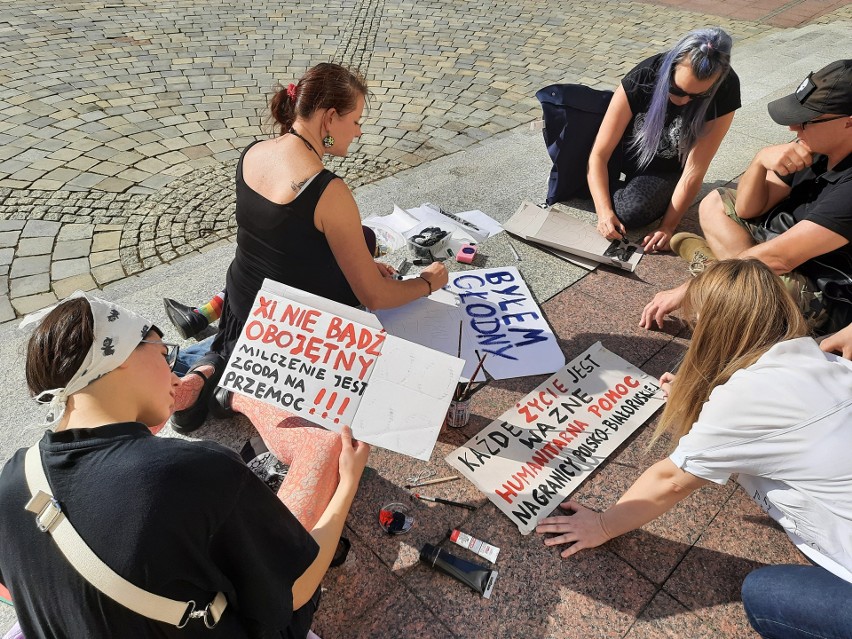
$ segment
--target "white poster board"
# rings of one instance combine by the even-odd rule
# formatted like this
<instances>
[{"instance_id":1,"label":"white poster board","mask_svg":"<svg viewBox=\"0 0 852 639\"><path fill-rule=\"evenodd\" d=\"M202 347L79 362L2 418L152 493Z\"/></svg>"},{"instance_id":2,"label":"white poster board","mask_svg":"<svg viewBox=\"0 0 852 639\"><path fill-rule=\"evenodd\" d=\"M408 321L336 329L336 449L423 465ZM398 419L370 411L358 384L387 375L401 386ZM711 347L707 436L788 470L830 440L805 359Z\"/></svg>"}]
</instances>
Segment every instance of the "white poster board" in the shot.
<instances>
[{"instance_id":1,"label":"white poster board","mask_svg":"<svg viewBox=\"0 0 852 639\"><path fill-rule=\"evenodd\" d=\"M259 292L219 385L232 391L266 402L338 433L343 425L351 425L355 438L428 462L464 364L461 360L387 334L373 315L266 279Z\"/></svg>"},{"instance_id":2,"label":"white poster board","mask_svg":"<svg viewBox=\"0 0 852 639\"><path fill-rule=\"evenodd\" d=\"M450 273L448 287L425 298L396 309L380 311L376 313L389 334L453 355L458 354L459 332L461 327L461 356L466 362L461 376L467 380L475 372L480 356L487 356L482 367L495 380L555 372L565 364L565 358L553 332L516 267L496 267ZM481 371L476 379L481 382L486 377Z\"/></svg>"},{"instance_id":3,"label":"white poster board","mask_svg":"<svg viewBox=\"0 0 852 639\"><path fill-rule=\"evenodd\" d=\"M653 378L606 349L598 342L565 366L465 444L445 457L446 461L471 481L526 534L534 530L537 523L575 491L594 470L664 403L660 389Z\"/></svg>"}]
</instances>

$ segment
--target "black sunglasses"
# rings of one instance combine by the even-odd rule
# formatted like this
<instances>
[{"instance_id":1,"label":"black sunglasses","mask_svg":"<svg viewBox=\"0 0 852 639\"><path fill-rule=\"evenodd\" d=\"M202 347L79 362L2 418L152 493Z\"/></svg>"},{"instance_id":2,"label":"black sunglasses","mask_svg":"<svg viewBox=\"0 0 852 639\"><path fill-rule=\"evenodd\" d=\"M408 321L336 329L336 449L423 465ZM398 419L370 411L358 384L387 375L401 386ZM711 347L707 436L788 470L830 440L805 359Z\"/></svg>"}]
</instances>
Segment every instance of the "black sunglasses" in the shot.
<instances>
[{"instance_id":1,"label":"black sunglasses","mask_svg":"<svg viewBox=\"0 0 852 639\"><path fill-rule=\"evenodd\" d=\"M687 97L694 100L699 100L708 98L712 95L715 85L706 91L701 93L690 93L680 88L676 83L674 77L674 71L673 69L670 75L669 89L669 93L677 97Z\"/></svg>"},{"instance_id":2,"label":"black sunglasses","mask_svg":"<svg viewBox=\"0 0 852 639\"><path fill-rule=\"evenodd\" d=\"M821 119L815 119L804 122L803 121L800 125L803 130L809 125L815 125L821 123L828 122L844 118L851 117L848 115L838 115L829 118Z\"/></svg>"},{"instance_id":3,"label":"black sunglasses","mask_svg":"<svg viewBox=\"0 0 852 639\"><path fill-rule=\"evenodd\" d=\"M153 344L167 348L164 354L165 359L169 366L170 370L173 370L178 358L179 350L179 345L177 344L160 341L150 340L141 340L140 344Z\"/></svg>"}]
</instances>

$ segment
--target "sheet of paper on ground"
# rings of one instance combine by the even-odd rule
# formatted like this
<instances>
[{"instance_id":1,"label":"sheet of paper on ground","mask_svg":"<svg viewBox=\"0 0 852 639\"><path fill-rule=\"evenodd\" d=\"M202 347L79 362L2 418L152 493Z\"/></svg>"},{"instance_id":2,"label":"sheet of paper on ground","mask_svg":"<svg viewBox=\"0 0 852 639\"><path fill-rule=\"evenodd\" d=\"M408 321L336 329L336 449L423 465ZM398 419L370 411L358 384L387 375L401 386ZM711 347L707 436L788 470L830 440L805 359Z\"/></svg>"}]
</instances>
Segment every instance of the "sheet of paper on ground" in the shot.
<instances>
[{"instance_id":1,"label":"sheet of paper on ground","mask_svg":"<svg viewBox=\"0 0 852 639\"><path fill-rule=\"evenodd\" d=\"M391 214L366 218L363 223L374 230L380 243L390 250L396 250L406 245L406 240L427 227L436 226L451 233L451 238L449 244L454 256L462 244L470 242L479 243L503 230L501 225L495 220L481 211L475 210L454 214L443 211L438 207L427 202L418 207L405 210L395 205Z\"/></svg>"},{"instance_id":2,"label":"sheet of paper on ground","mask_svg":"<svg viewBox=\"0 0 852 639\"><path fill-rule=\"evenodd\" d=\"M606 349L598 342L565 366L465 444L447 456L446 461L469 479L526 534L534 530L537 522L548 515L568 496L620 445L664 403L655 379Z\"/></svg>"},{"instance_id":3,"label":"sheet of paper on ground","mask_svg":"<svg viewBox=\"0 0 852 639\"><path fill-rule=\"evenodd\" d=\"M387 334L373 315L266 279L258 294L242 334L228 363L220 385L230 390L263 401L337 432L348 423L357 439L424 460L429 459L463 366L461 360Z\"/></svg>"},{"instance_id":4,"label":"sheet of paper on ground","mask_svg":"<svg viewBox=\"0 0 852 639\"><path fill-rule=\"evenodd\" d=\"M619 250L614 253L610 250L613 242L602 237L593 226L553 207L543 209L530 202L524 201L511 219L504 224L505 230L524 239L588 259L633 272L642 257L642 248L635 245L628 245L629 259L623 260L624 254ZM620 242L622 249L628 244Z\"/></svg>"},{"instance_id":5,"label":"sheet of paper on ground","mask_svg":"<svg viewBox=\"0 0 852 639\"><path fill-rule=\"evenodd\" d=\"M516 267L500 267L451 273L447 288L397 309L378 311L377 315L388 333L451 355L457 355L460 325L462 330L461 356L466 362L462 375L466 380L473 374L481 355L487 355L483 367L494 380L555 372L564 365L565 359L553 332ZM476 380L485 380L485 375L480 373Z\"/></svg>"}]
</instances>

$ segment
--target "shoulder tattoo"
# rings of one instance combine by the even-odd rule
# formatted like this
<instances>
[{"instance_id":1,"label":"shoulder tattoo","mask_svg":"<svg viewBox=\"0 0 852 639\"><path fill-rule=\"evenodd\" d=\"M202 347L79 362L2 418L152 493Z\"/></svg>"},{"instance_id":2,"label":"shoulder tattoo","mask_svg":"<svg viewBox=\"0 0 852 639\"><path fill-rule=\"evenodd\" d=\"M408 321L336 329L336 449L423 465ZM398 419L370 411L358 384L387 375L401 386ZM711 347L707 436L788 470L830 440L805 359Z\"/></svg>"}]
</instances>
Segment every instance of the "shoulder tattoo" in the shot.
<instances>
[{"instance_id":1,"label":"shoulder tattoo","mask_svg":"<svg viewBox=\"0 0 852 639\"><path fill-rule=\"evenodd\" d=\"M309 177L305 179L299 182L293 181L291 181L291 189L297 194L308 181Z\"/></svg>"}]
</instances>

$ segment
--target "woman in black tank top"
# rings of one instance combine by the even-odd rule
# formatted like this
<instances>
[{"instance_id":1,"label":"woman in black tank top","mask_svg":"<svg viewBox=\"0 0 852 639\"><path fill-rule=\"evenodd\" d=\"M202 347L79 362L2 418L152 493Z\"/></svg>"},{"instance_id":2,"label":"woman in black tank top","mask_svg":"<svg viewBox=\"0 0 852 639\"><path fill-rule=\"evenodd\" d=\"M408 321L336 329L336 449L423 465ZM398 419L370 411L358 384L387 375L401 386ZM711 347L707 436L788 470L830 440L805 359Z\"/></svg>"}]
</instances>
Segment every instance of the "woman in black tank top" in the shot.
<instances>
[{"instance_id":1,"label":"woman in black tank top","mask_svg":"<svg viewBox=\"0 0 852 639\"><path fill-rule=\"evenodd\" d=\"M272 97L270 109L280 135L248 145L239 160L236 176L237 251L228 272L220 327L208 353L198 360L183 379L175 404L180 409L172 418L173 429L185 433L196 429L205 419L209 406L247 415L263 437L271 451L285 463L291 463L296 446L301 460L293 464L279 495L307 528L322 511L336 487L340 437L271 405L241 396L230 397L221 388L214 400L210 401L264 277L349 305L362 304L371 309L398 307L443 287L447 281L446 267L437 263L425 269L420 278L398 281L389 267L375 262L367 245L354 198L342 180L322 166L324 154L344 157L352 140L361 134L360 123L367 93L366 83L357 73L335 64L324 63L311 68L298 83L282 88ZM305 454L312 458L309 464L302 463Z\"/></svg>"}]
</instances>

